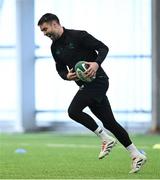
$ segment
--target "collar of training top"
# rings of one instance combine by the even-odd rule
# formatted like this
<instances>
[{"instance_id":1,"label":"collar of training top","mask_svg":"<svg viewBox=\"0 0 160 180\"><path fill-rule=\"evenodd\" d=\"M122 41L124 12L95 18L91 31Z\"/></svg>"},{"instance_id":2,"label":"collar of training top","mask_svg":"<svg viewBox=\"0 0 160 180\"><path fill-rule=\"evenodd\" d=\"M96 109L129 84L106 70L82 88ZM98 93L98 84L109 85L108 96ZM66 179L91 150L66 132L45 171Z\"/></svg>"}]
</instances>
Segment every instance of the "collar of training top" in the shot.
<instances>
[{"instance_id":1,"label":"collar of training top","mask_svg":"<svg viewBox=\"0 0 160 180\"><path fill-rule=\"evenodd\" d=\"M63 33L62 34L55 42L63 40L65 38L66 30L63 26Z\"/></svg>"}]
</instances>

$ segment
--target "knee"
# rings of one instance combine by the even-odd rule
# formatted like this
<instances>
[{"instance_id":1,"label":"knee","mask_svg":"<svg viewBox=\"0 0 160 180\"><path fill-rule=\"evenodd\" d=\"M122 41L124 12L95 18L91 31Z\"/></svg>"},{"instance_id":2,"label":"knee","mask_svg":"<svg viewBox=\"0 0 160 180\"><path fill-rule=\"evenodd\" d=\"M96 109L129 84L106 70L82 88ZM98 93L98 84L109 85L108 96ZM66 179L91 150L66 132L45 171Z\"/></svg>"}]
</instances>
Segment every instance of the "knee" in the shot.
<instances>
[{"instance_id":1,"label":"knee","mask_svg":"<svg viewBox=\"0 0 160 180\"><path fill-rule=\"evenodd\" d=\"M68 110L68 116L72 119L77 119L79 113L78 112L76 109L69 107Z\"/></svg>"}]
</instances>

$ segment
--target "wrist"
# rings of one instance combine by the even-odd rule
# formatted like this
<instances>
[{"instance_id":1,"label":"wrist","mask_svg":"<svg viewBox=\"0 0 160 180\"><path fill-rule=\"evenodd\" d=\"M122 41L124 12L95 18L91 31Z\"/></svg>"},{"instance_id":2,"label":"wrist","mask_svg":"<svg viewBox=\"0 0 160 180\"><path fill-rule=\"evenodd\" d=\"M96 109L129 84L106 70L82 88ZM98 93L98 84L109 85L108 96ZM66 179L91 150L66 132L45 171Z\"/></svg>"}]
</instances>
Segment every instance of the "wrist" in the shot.
<instances>
[{"instance_id":1,"label":"wrist","mask_svg":"<svg viewBox=\"0 0 160 180\"><path fill-rule=\"evenodd\" d=\"M98 62L95 62L95 63L97 67L97 69L98 69L100 65L99 66Z\"/></svg>"},{"instance_id":2,"label":"wrist","mask_svg":"<svg viewBox=\"0 0 160 180\"><path fill-rule=\"evenodd\" d=\"M102 64L98 61L94 62L98 65L98 67Z\"/></svg>"}]
</instances>

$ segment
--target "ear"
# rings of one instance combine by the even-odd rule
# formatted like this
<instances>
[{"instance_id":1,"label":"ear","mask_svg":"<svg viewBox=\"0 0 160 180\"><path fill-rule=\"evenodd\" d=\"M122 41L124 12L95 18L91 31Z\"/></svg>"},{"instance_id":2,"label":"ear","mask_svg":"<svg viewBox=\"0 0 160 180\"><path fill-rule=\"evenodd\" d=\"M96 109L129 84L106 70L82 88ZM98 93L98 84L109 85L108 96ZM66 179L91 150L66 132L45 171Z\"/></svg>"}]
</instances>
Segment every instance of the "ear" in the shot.
<instances>
[{"instance_id":1,"label":"ear","mask_svg":"<svg viewBox=\"0 0 160 180\"><path fill-rule=\"evenodd\" d=\"M55 27L59 26L57 25L59 24L55 21L52 21L52 25Z\"/></svg>"}]
</instances>

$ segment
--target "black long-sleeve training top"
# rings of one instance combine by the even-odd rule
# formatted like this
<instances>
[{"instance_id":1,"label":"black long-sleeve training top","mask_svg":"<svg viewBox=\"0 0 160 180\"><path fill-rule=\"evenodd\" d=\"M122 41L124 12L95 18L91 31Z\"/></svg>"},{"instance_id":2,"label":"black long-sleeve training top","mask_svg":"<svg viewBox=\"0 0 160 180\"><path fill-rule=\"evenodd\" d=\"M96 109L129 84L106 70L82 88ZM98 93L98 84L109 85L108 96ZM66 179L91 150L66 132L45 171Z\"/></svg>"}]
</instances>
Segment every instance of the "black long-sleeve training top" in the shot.
<instances>
[{"instance_id":1,"label":"black long-sleeve training top","mask_svg":"<svg viewBox=\"0 0 160 180\"><path fill-rule=\"evenodd\" d=\"M104 71L101 66L101 64L105 58L109 50L107 46L103 43L95 38L91 35L85 31L75 30L64 29L64 31L63 33L59 39L52 43L51 48L52 55L56 63L56 71L57 69L59 75L65 80L67 80L67 75L68 71L67 67L68 65L69 69L73 68L74 69L75 64L79 61L97 62L99 65L99 67L96 74L96 78L98 81L99 77L100 79L107 78L108 80L108 77ZM80 86L84 84L87 85L87 83L80 80L75 82ZM90 82L91 83L94 81Z\"/></svg>"}]
</instances>

